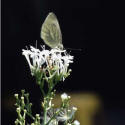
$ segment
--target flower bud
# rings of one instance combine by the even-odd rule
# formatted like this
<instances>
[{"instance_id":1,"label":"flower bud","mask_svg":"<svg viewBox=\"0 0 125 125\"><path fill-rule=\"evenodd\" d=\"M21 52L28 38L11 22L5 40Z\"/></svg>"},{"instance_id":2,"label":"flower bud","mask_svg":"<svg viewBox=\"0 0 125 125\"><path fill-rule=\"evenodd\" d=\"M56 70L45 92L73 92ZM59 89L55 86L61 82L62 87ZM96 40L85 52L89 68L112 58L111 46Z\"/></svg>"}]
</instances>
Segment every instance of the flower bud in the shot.
<instances>
[{"instance_id":1,"label":"flower bud","mask_svg":"<svg viewBox=\"0 0 125 125\"><path fill-rule=\"evenodd\" d=\"M24 109L24 113L28 112L26 111L28 110Z\"/></svg>"},{"instance_id":2,"label":"flower bud","mask_svg":"<svg viewBox=\"0 0 125 125\"><path fill-rule=\"evenodd\" d=\"M67 94L65 93L64 92L61 96L62 101L67 100L69 98Z\"/></svg>"},{"instance_id":3,"label":"flower bud","mask_svg":"<svg viewBox=\"0 0 125 125\"><path fill-rule=\"evenodd\" d=\"M15 98L18 99L18 94L14 94Z\"/></svg>"},{"instance_id":4,"label":"flower bud","mask_svg":"<svg viewBox=\"0 0 125 125\"><path fill-rule=\"evenodd\" d=\"M20 108L19 107L15 110L18 112L20 112Z\"/></svg>"},{"instance_id":5,"label":"flower bud","mask_svg":"<svg viewBox=\"0 0 125 125\"><path fill-rule=\"evenodd\" d=\"M36 117L39 117L39 114L36 114Z\"/></svg>"},{"instance_id":6,"label":"flower bud","mask_svg":"<svg viewBox=\"0 0 125 125\"><path fill-rule=\"evenodd\" d=\"M74 109L72 110L77 111L77 108L75 107L72 108Z\"/></svg>"},{"instance_id":7,"label":"flower bud","mask_svg":"<svg viewBox=\"0 0 125 125\"><path fill-rule=\"evenodd\" d=\"M24 97L22 95L21 100L24 100Z\"/></svg>"},{"instance_id":8,"label":"flower bud","mask_svg":"<svg viewBox=\"0 0 125 125\"><path fill-rule=\"evenodd\" d=\"M75 120L73 124L76 125L80 125L80 122L76 120Z\"/></svg>"}]
</instances>

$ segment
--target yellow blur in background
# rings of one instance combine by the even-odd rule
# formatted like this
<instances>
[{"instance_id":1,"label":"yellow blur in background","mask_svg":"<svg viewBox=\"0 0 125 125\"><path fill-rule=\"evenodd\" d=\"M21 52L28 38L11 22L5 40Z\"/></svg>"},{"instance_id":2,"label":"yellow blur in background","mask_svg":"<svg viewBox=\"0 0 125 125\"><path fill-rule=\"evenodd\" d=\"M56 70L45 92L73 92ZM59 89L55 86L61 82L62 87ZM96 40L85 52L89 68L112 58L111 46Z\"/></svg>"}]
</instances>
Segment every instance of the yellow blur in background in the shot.
<instances>
[{"instance_id":1,"label":"yellow blur in background","mask_svg":"<svg viewBox=\"0 0 125 125\"><path fill-rule=\"evenodd\" d=\"M100 112L102 105L100 99L96 94L90 93L69 93L67 92L68 95L72 97L71 98L70 102L71 106L74 106L78 108L76 109L78 109L76 113L75 118L76 119L80 122L80 125L95 125L94 117L95 117L98 112ZM60 105L61 101L60 95L62 94L57 94L54 100L53 101L53 102L56 107Z\"/></svg>"}]
</instances>

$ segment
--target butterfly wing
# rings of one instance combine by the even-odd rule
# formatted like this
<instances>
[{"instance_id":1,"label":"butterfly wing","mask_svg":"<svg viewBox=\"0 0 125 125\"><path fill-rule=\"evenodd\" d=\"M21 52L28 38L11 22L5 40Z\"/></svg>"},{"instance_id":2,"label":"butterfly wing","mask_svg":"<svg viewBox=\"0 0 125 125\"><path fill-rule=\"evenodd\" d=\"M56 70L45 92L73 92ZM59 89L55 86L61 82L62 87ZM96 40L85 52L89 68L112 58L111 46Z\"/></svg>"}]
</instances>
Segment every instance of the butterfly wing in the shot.
<instances>
[{"instance_id":1,"label":"butterfly wing","mask_svg":"<svg viewBox=\"0 0 125 125\"><path fill-rule=\"evenodd\" d=\"M50 12L52 13L49 13L42 26L41 30L41 34L40 34L42 39L44 40L45 44L46 44L50 47L53 48L57 47L58 48L63 47L62 42L62 36L59 24L57 19L54 13Z\"/></svg>"}]
</instances>

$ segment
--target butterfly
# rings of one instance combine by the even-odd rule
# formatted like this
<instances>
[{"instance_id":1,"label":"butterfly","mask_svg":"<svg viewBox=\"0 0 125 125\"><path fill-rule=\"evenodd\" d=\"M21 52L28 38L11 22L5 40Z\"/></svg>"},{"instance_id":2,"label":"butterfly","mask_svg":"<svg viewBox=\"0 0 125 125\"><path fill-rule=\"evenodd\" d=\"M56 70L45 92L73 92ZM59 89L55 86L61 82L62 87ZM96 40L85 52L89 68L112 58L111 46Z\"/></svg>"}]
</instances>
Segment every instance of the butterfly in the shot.
<instances>
[{"instance_id":1,"label":"butterfly","mask_svg":"<svg viewBox=\"0 0 125 125\"><path fill-rule=\"evenodd\" d=\"M53 12L50 12L46 18L43 24L42 23L41 31L40 35L46 45L47 45L51 48L57 48L61 50L63 50L62 37L62 35L58 20L56 16Z\"/></svg>"}]
</instances>

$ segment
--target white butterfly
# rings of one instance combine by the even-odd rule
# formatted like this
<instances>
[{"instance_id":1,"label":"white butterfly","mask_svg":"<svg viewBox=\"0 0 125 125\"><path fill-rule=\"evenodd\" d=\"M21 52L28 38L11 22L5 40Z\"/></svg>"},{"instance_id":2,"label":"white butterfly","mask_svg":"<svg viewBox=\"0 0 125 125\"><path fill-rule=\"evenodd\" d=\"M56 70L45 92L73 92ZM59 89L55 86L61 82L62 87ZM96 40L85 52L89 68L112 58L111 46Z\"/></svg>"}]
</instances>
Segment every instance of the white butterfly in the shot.
<instances>
[{"instance_id":1,"label":"white butterfly","mask_svg":"<svg viewBox=\"0 0 125 125\"><path fill-rule=\"evenodd\" d=\"M40 33L41 38L45 41L43 42L49 46L49 47L53 48L57 48L62 50L63 48L62 40L62 36L60 28L56 15L52 12L50 12L46 18L43 24L41 30L41 35Z\"/></svg>"}]
</instances>

